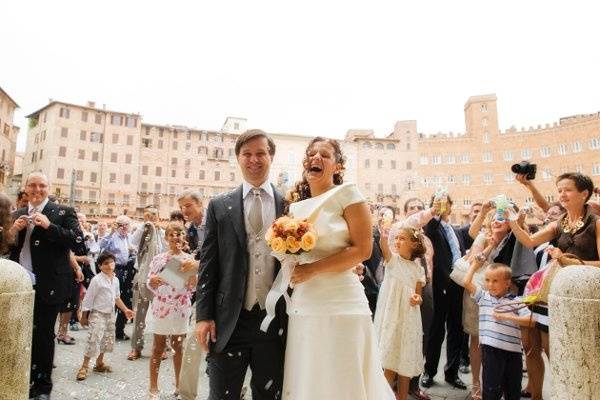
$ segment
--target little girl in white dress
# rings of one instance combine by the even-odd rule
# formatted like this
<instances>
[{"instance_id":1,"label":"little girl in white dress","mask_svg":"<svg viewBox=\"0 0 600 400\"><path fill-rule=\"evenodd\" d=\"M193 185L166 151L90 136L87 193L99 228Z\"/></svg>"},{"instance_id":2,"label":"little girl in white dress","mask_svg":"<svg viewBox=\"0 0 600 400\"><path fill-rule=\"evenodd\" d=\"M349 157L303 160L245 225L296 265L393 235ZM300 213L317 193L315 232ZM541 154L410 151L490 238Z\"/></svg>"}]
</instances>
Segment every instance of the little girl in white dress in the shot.
<instances>
[{"instance_id":1,"label":"little girl in white dress","mask_svg":"<svg viewBox=\"0 0 600 400\"><path fill-rule=\"evenodd\" d=\"M426 253L422 233L418 230L409 226L396 224L390 231L380 228L381 234L381 247L384 259L385 273L383 282L379 294L374 322L380 350L385 375L392 388L397 377L398 378L397 393L398 399L407 399L410 378L418 375L423 371L422 332L421 316L419 306L422 302L421 291L426 282L423 268L414 260Z\"/></svg>"}]
</instances>

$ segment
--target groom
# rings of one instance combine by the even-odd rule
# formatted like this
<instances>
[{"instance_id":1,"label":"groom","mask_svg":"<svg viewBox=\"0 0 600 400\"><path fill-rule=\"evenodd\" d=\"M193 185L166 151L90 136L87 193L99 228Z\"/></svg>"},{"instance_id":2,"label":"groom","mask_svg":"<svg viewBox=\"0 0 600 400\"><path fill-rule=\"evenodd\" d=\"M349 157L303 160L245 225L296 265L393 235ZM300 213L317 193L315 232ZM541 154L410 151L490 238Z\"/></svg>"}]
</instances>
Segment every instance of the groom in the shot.
<instances>
[{"instance_id":1,"label":"groom","mask_svg":"<svg viewBox=\"0 0 600 400\"><path fill-rule=\"evenodd\" d=\"M200 255L201 270L197 290L196 334L203 350L207 352L207 368L210 384L209 400L224 399L239 399L247 369L251 367L252 375L251 387L253 400L272 400L281 398L283 372L285 328L287 322L282 300L278 305L277 316L265 334L260 329L261 320L266 316L265 301L279 267L263 237L271 222L283 213L283 198L268 181L269 171L275 152L275 144L267 134L260 130L248 130L237 138L235 153L244 178L242 184L231 192L220 195L210 201L206 214L205 236Z\"/></svg>"}]
</instances>

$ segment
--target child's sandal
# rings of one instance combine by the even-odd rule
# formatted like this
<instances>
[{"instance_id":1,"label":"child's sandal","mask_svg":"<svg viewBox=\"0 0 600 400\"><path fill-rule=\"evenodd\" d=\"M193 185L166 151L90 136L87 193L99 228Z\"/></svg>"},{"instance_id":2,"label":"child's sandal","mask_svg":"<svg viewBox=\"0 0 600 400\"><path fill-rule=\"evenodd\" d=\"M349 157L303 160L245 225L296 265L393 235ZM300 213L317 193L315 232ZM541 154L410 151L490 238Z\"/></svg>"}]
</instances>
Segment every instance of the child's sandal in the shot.
<instances>
[{"instance_id":1,"label":"child's sandal","mask_svg":"<svg viewBox=\"0 0 600 400\"><path fill-rule=\"evenodd\" d=\"M86 367L81 367L78 371L77 376L76 374L76 379L79 381L85 380L87 377L88 372L88 368Z\"/></svg>"},{"instance_id":2,"label":"child's sandal","mask_svg":"<svg viewBox=\"0 0 600 400\"><path fill-rule=\"evenodd\" d=\"M99 365L95 365L93 369L94 372L104 373L105 372L112 372L112 368L109 365L105 364L101 364Z\"/></svg>"}]
</instances>

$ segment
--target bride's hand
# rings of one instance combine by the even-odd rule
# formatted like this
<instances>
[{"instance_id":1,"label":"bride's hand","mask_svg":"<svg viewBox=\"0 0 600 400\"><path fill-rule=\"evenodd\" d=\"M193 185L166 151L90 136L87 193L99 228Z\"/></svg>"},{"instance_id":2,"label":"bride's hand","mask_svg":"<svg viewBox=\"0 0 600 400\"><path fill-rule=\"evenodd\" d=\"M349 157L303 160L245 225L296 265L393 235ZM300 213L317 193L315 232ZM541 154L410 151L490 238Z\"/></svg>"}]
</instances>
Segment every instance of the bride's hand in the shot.
<instances>
[{"instance_id":1,"label":"bride's hand","mask_svg":"<svg viewBox=\"0 0 600 400\"><path fill-rule=\"evenodd\" d=\"M362 281L364 280L365 267L364 264L360 263L358 263L352 270L353 272L359 276L359 280Z\"/></svg>"},{"instance_id":2,"label":"bride's hand","mask_svg":"<svg viewBox=\"0 0 600 400\"><path fill-rule=\"evenodd\" d=\"M309 279L313 278L316 273L313 267L312 263L308 264L298 265L297 264L293 271L290 282L293 287L299 284L309 280Z\"/></svg>"}]
</instances>

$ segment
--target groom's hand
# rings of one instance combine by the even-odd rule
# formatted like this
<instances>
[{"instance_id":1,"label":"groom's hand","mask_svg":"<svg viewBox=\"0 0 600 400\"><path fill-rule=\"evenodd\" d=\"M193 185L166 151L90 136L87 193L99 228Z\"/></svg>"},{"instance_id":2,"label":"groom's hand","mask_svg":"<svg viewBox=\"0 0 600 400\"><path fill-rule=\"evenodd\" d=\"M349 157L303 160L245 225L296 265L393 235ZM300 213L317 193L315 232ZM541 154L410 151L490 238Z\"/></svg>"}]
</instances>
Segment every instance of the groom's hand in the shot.
<instances>
[{"instance_id":1,"label":"groom's hand","mask_svg":"<svg viewBox=\"0 0 600 400\"><path fill-rule=\"evenodd\" d=\"M195 330L198 342L201 348L205 353L209 352L208 342L208 338L210 334L210 339L214 344L217 338L216 335L216 326L214 320L205 320L196 322L196 330Z\"/></svg>"},{"instance_id":2,"label":"groom's hand","mask_svg":"<svg viewBox=\"0 0 600 400\"><path fill-rule=\"evenodd\" d=\"M353 272L359 276L359 280L362 281L364 280L365 266L364 264L360 263L359 263L353 268Z\"/></svg>"}]
</instances>

